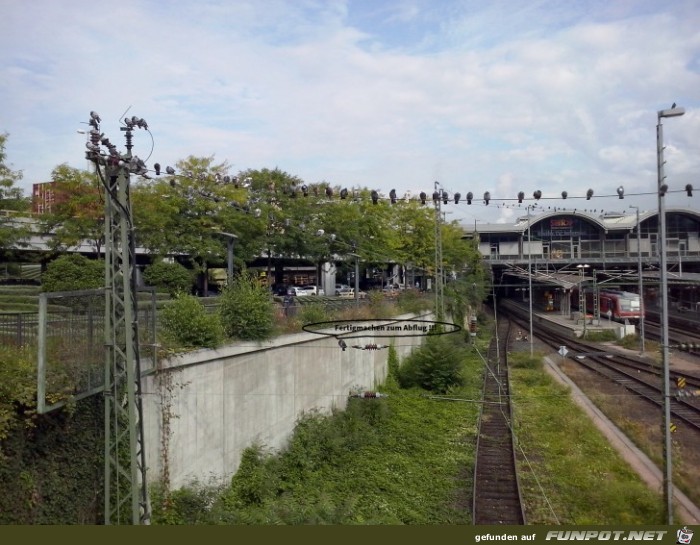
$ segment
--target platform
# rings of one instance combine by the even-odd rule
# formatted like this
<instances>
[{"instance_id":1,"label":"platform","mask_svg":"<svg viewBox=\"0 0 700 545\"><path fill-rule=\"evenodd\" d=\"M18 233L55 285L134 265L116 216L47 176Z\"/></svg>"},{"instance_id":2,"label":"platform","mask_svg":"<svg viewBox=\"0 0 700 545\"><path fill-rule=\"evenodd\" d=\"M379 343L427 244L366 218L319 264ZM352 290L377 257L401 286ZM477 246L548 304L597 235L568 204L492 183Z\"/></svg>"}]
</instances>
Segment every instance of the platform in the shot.
<instances>
[{"instance_id":1,"label":"platform","mask_svg":"<svg viewBox=\"0 0 700 545\"><path fill-rule=\"evenodd\" d=\"M586 316L585 324L582 314L578 311L573 311L568 314L564 314L559 311L543 311L533 307L532 315L533 323L547 323L553 325L558 329L578 338L589 332L596 332L613 331L618 339L637 332L634 324L625 324L602 317L598 320L591 315ZM499 303L504 307L529 316L529 306L527 302L523 303L519 301L506 300Z\"/></svg>"}]
</instances>

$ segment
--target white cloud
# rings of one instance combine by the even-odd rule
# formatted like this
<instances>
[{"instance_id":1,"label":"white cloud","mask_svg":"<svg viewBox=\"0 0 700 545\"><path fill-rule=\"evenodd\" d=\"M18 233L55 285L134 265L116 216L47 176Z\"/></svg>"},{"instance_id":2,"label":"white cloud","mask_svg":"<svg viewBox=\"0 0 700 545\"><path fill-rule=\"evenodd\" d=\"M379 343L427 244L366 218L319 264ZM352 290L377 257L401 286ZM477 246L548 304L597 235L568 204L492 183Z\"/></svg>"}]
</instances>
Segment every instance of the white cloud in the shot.
<instances>
[{"instance_id":1,"label":"white cloud","mask_svg":"<svg viewBox=\"0 0 700 545\"><path fill-rule=\"evenodd\" d=\"M596 187L596 194L612 194L621 182L629 194L655 185L655 111L676 101L687 108L685 117L666 121L668 172L681 186L697 177L700 87L700 10L693 1L675 3L670 7L619 2L587 2L585 6L532 2L514 10L511 2L430 2L414 0L387 5L361 1L183 2L163 4L133 0L102 10L85 9L83 1L10 3L0 24L0 131L9 132L8 161L25 172L25 186L48 179L53 168L63 162L84 168L83 137L74 134L93 108L102 114L104 132L116 143L120 137L117 122L124 111L146 118L156 141L152 159L168 165L188 155L209 156L232 163L235 169L278 167L312 182L324 180L340 184L377 186L381 191L431 188L435 178L452 191L512 199L522 189L529 197L536 188L550 195L584 193L587 187ZM505 219L512 212L490 205L457 206L451 219ZM150 153L150 137L137 133L135 140L140 156Z\"/></svg>"}]
</instances>

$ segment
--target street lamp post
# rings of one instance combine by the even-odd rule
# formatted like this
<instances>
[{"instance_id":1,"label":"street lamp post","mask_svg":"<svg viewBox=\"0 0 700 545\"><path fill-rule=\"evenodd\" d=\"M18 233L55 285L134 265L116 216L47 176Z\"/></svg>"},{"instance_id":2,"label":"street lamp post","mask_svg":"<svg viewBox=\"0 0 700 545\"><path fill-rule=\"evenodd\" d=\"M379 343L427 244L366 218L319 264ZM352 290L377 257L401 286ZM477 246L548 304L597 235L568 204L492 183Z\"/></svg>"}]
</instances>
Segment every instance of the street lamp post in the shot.
<instances>
[{"instance_id":1,"label":"street lamp post","mask_svg":"<svg viewBox=\"0 0 700 545\"><path fill-rule=\"evenodd\" d=\"M641 240L639 208L640 207L631 205L630 208L636 209L637 250L638 266L638 287L640 302L640 354L644 354L645 348L644 317L645 307L643 300L643 284L642 269L641 246Z\"/></svg>"},{"instance_id":2,"label":"street lamp post","mask_svg":"<svg viewBox=\"0 0 700 545\"><path fill-rule=\"evenodd\" d=\"M533 308L532 275L531 252L531 228L530 213L531 205L527 205L528 238L528 278L529 300L529 334L530 354L531 358L534 354L533 325Z\"/></svg>"},{"instance_id":3,"label":"street lamp post","mask_svg":"<svg viewBox=\"0 0 700 545\"><path fill-rule=\"evenodd\" d=\"M657 111L657 158L658 192L659 253L661 293L662 349L663 383L663 399L664 413L663 424L664 446L664 498L667 520L667 524L673 524L673 498L672 467L670 403L669 342L668 307L668 293L666 239L665 197L668 187L664 182L663 133L662 118L682 116L685 112L684 108L676 107L674 103L671 109Z\"/></svg>"},{"instance_id":4,"label":"street lamp post","mask_svg":"<svg viewBox=\"0 0 700 545\"><path fill-rule=\"evenodd\" d=\"M579 270L580 277L579 294L579 311L583 317L583 337L585 340L587 327L586 325L587 317L586 302L585 291L584 293L583 283L585 276L585 269L590 267L586 264L581 264L576 266Z\"/></svg>"},{"instance_id":5,"label":"street lamp post","mask_svg":"<svg viewBox=\"0 0 700 545\"><path fill-rule=\"evenodd\" d=\"M231 286L233 282L233 269L234 247L235 240L239 237L234 234L225 232L217 231L217 234L226 237L227 241L227 285Z\"/></svg>"}]
</instances>

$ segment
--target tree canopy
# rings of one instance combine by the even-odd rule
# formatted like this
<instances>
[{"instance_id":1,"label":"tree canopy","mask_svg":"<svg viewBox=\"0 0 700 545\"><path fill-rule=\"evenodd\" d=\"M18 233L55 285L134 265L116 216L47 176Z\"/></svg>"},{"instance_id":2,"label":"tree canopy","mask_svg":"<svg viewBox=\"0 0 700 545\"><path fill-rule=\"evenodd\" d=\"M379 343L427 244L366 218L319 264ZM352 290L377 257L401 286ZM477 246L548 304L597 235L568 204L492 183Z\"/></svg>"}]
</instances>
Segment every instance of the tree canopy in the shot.
<instances>
[{"instance_id":1,"label":"tree canopy","mask_svg":"<svg viewBox=\"0 0 700 545\"><path fill-rule=\"evenodd\" d=\"M0 138L0 249L6 249L20 242L27 234L27 229L17 224L14 220L16 213L27 212L31 206L31 201L23 196L23 190L16 185L23 177L22 172L12 170L11 165L7 163L6 144L9 137L8 133L1 133Z\"/></svg>"}]
</instances>

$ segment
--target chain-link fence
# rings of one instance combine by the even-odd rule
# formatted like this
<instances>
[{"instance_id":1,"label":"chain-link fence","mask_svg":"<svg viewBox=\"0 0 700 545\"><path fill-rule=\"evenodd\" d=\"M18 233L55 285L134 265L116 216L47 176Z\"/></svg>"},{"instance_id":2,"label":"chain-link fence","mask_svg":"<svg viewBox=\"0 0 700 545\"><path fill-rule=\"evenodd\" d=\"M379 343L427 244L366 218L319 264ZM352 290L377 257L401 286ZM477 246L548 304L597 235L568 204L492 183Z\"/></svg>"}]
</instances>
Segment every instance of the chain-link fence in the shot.
<instances>
[{"instance_id":1,"label":"chain-link fence","mask_svg":"<svg viewBox=\"0 0 700 545\"><path fill-rule=\"evenodd\" d=\"M36 339L38 359L38 408L40 412L47 411L58 406L68 397L79 399L101 391L104 386L106 353L105 348L105 294L104 289L69 292L45 293L40 295L37 323L32 334ZM146 298L140 297L136 315L138 322L138 338L140 359L155 362L156 316L155 298L153 290L148 290ZM29 336L29 329L26 323L22 334L26 340Z\"/></svg>"}]
</instances>

